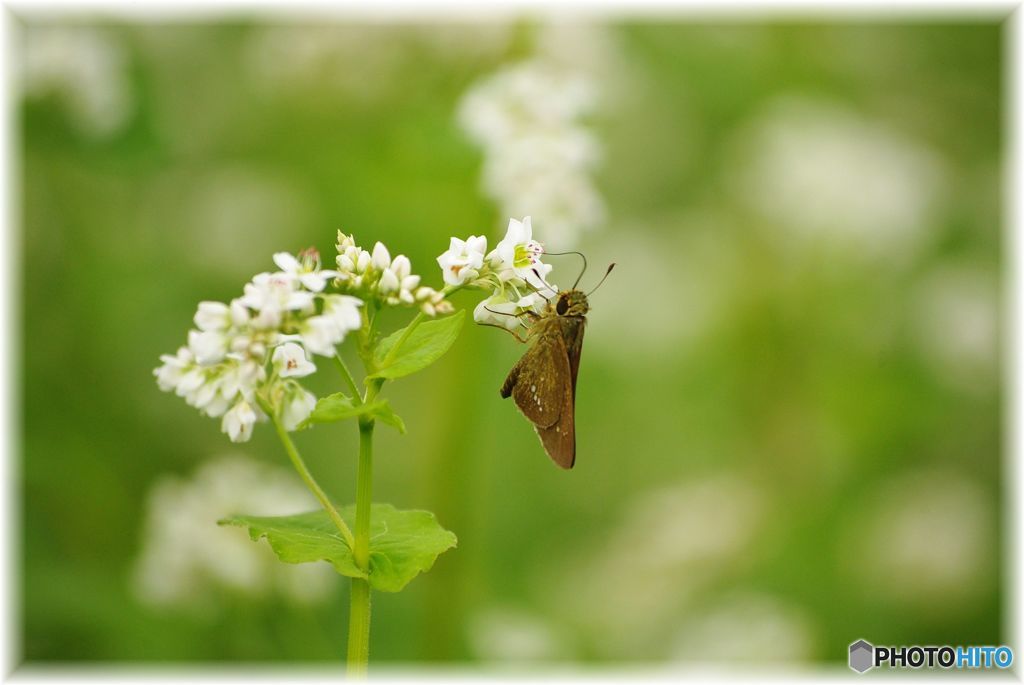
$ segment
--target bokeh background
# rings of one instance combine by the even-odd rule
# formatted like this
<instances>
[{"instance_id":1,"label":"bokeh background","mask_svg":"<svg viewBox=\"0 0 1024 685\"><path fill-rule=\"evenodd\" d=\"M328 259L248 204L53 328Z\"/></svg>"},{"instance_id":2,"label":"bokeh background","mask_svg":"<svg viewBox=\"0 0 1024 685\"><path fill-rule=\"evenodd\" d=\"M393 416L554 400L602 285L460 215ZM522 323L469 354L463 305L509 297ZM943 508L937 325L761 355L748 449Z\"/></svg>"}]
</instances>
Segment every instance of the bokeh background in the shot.
<instances>
[{"instance_id":1,"label":"bokeh background","mask_svg":"<svg viewBox=\"0 0 1024 685\"><path fill-rule=\"evenodd\" d=\"M587 252L589 288L609 261L620 266L593 299L578 390L578 466L562 473L545 457L529 425L496 391L523 348L493 328L469 327L439 364L386 390L410 433L380 432L374 497L401 507L431 509L460 543L399 595L377 594L374 605L372 655L375 662L730 662L841 663L857 637L884 644L998 644L1005 641L1000 348L1002 27L992 21L697 23L684 18L634 21L346 22L334 18L126 23L53 17L16 20L18 197L22 219L22 648L26 661L337 661L344 650L348 589L326 564L284 568L239 532L213 524L230 509L286 513L310 506L271 431L261 424L250 443L232 446L213 421L155 387L157 357L182 345L198 300L228 300L279 251L317 246L330 262L336 228L405 253L430 285L441 283L434 260L452 235L487 234L494 245L510 215L532 215L538 238ZM336 500L350 501L354 491L356 427L331 424L297 436L311 466ZM580 268L573 257L555 258L554 282L568 286ZM319 394L338 390L332 373L310 383ZM461 292L455 304L472 309L478 297Z\"/></svg>"}]
</instances>

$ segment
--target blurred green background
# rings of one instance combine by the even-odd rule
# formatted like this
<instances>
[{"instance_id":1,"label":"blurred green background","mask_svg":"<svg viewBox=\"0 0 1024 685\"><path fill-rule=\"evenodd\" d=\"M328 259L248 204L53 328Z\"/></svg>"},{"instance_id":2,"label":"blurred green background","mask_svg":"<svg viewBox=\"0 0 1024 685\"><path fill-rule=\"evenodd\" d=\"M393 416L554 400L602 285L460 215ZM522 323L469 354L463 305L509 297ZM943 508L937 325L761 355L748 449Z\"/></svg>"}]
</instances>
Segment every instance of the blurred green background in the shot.
<instances>
[{"instance_id":1,"label":"blurred green background","mask_svg":"<svg viewBox=\"0 0 1024 685\"><path fill-rule=\"evenodd\" d=\"M345 648L348 589L340 578L304 600L274 589L230 587L200 572L182 581L192 600L156 602L137 581L154 487L191 481L205 465L242 458L284 469L288 461L265 424L248 444L231 445L214 421L157 389L150 371L183 342L198 300L235 298L251 275L272 268L271 253L316 245L331 262L336 228L405 253L428 284L441 284L434 260L452 235L502 237L508 217L481 189L482 152L458 125L459 102L483 78L524 58L551 60L586 76L600 96L585 124L603 152L593 183L605 206L603 222L574 242L591 260L585 286L612 260L620 267L594 296L578 389L576 469L563 473L548 461L526 421L496 391L523 348L493 329L470 326L437 365L386 390L409 435L380 430L374 499L434 511L460 544L400 595L375 595L371 655L378 662L668 661L845 662L847 644L860 637L881 644L1001 644L1004 598L1000 331L1002 28L996 23L697 23L671 19L601 23L334 23L330 21L70 22L52 18L19 22L19 203L23 219L22 644L26 661L337 661ZM300 434L297 441L327 490L341 502L354 497L355 425L331 425ZM578 262L554 257L556 284L574 280ZM338 389L330 368L310 384L320 394ZM219 536L214 514L185 537ZM539 239L546 239L542 208L527 207ZM479 297L461 292L455 305L472 309Z\"/></svg>"}]
</instances>

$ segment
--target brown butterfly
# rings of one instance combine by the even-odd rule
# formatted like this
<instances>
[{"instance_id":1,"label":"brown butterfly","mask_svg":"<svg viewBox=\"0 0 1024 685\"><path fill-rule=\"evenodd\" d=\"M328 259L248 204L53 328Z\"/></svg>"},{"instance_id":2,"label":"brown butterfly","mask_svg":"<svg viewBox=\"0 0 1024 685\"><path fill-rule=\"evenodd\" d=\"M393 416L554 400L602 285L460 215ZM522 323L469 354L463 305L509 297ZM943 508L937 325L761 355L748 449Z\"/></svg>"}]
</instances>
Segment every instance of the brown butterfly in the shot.
<instances>
[{"instance_id":1,"label":"brown butterfly","mask_svg":"<svg viewBox=\"0 0 1024 685\"><path fill-rule=\"evenodd\" d=\"M518 408L533 424L545 450L555 463L563 469L572 469L576 455L575 432L575 394L587 313L590 309L587 295L573 286L573 290L559 291L540 314L530 311L521 313L530 321L525 339L515 336L523 342L532 342L531 346L510 371L500 390L501 398L513 397ZM612 271L613 263L604 276Z\"/></svg>"}]
</instances>

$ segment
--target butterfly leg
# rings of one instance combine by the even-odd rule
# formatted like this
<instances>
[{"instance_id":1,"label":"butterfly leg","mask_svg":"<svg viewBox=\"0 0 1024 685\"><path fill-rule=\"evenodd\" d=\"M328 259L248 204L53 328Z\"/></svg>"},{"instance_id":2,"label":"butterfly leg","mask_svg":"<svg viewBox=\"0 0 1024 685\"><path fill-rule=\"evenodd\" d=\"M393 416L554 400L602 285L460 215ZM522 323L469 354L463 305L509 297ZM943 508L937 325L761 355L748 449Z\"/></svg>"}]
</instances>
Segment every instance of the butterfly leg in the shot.
<instances>
[{"instance_id":1,"label":"butterfly leg","mask_svg":"<svg viewBox=\"0 0 1024 685\"><path fill-rule=\"evenodd\" d=\"M510 330L506 327L495 324L479 322L477 322L481 325L492 327L502 330L512 335L517 340L522 343L528 342L528 339L523 337L519 335L516 331Z\"/></svg>"}]
</instances>

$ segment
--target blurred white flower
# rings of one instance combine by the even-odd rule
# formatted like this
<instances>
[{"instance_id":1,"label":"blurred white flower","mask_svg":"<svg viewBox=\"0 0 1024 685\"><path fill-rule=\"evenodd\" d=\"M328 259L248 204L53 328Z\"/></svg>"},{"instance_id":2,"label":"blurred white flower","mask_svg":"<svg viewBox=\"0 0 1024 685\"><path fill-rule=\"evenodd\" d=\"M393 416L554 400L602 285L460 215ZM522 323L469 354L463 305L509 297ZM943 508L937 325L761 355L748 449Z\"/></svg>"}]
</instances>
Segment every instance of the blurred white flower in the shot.
<instances>
[{"instance_id":1,"label":"blurred white flower","mask_svg":"<svg viewBox=\"0 0 1024 685\"><path fill-rule=\"evenodd\" d=\"M257 418L256 410L244 399L239 399L233 407L224 414L222 421L222 430L232 442L247 442L251 436Z\"/></svg>"},{"instance_id":2,"label":"blurred white flower","mask_svg":"<svg viewBox=\"0 0 1024 685\"><path fill-rule=\"evenodd\" d=\"M194 317L194 322L201 331L222 331L228 328L232 322L232 315L231 310L228 305L218 302L204 301L199 303L196 313Z\"/></svg>"},{"instance_id":3,"label":"blurred white flower","mask_svg":"<svg viewBox=\"0 0 1024 685\"><path fill-rule=\"evenodd\" d=\"M61 98L72 115L74 123L86 134L97 136L111 135L125 125L133 107L125 50L110 33L87 27L28 25L23 32L23 50L20 63L22 90L31 99L55 93Z\"/></svg>"},{"instance_id":4,"label":"blurred white flower","mask_svg":"<svg viewBox=\"0 0 1024 685\"><path fill-rule=\"evenodd\" d=\"M191 330L188 335L188 346L199 366L208 366L218 363L223 360L228 351L229 339L225 332L212 330L201 331Z\"/></svg>"},{"instance_id":5,"label":"blurred white flower","mask_svg":"<svg viewBox=\"0 0 1024 685\"><path fill-rule=\"evenodd\" d=\"M914 317L916 340L934 371L940 378L962 390L978 394L992 389L999 361L998 348L998 315L999 303L997 275L994 270L987 270L980 267L950 265L936 268L924 276L916 288L913 299L915 308Z\"/></svg>"},{"instance_id":6,"label":"blurred white flower","mask_svg":"<svg viewBox=\"0 0 1024 685\"><path fill-rule=\"evenodd\" d=\"M727 473L713 477L664 487L638 496L624 511L617 526L588 554L576 554L570 566L556 575L563 580L550 587L550 600L556 603L560 617L572 616L573 623L585 626L583 633L601 649L619 658L660 658L669 647L670 630L679 615L689 606L701 589L713 583L726 565L736 562L748 549L765 519L766 505L764 493L750 481Z\"/></svg>"},{"instance_id":7,"label":"blurred white flower","mask_svg":"<svg viewBox=\"0 0 1024 685\"><path fill-rule=\"evenodd\" d=\"M472 616L468 625L467 636L471 649L475 656L484 661L517 663L558 660L565 660L571 657L571 650L567 642L565 629L551 624L542 617L519 609L499 607L490 607Z\"/></svg>"},{"instance_id":8,"label":"blurred white flower","mask_svg":"<svg viewBox=\"0 0 1024 685\"><path fill-rule=\"evenodd\" d=\"M775 102L754 121L736 144L736 188L744 202L779 229L798 247L825 245L857 255L898 262L914 254L927 237L927 229L943 196L945 165L934 150L877 122L825 103L790 98Z\"/></svg>"},{"instance_id":9,"label":"blurred white flower","mask_svg":"<svg viewBox=\"0 0 1024 685\"><path fill-rule=\"evenodd\" d=\"M882 485L864 495L864 505L851 520L839 543L844 553L839 563L875 596L885 601L926 609L930 612L956 612L963 602L986 592L994 586L997 509L995 495L967 474L934 468L906 472L889 477Z\"/></svg>"},{"instance_id":10,"label":"blurred white flower","mask_svg":"<svg viewBox=\"0 0 1024 685\"><path fill-rule=\"evenodd\" d=\"M487 247L487 240L485 236L471 236L465 240L454 237L450 239L449 249L437 257L437 261L442 270L444 282L450 285L461 285L468 280L472 282L479 274L479 270L482 266Z\"/></svg>"},{"instance_id":11,"label":"blurred white flower","mask_svg":"<svg viewBox=\"0 0 1024 685\"><path fill-rule=\"evenodd\" d=\"M344 340L345 331L339 328L335 319L324 315L305 318L299 325L299 331L303 344L310 353L328 357L333 357L336 353L336 346Z\"/></svg>"},{"instance_id":12,"label":"blurred white flower","mask_svg":"<svg viewBox=\"0 0 1024 685\"><path fill-rule=\"evenodd\" d=\"M218 519L234 514L283 515L316 509L317 504L288 470L262 464L241 456L228 456L211 460L200 467L191 479L169 476L162 477L151 490L147 500L141 550L134 566L133 584L136 595L146 604L178 610L191 609L212 613L220 609L225 590L255 597L278 594L300 602L323 601L332 591L338 577L327 563L293 565L280 563L265 541L253 542L241 528L217 526Z\"/></svg>"},{"instance_id":13,"label":"blurred white flower","mask_svg":"<svg viewBox=\"0 0 1024 685\"><path fill-rule=\"evenodd\" d=\"M507 48L511 34L511 23L503 21L431 23L372 23L279 24L252 31L248 40L246 54L249 77L268 94L278 96L292 94L298 89L314 90L319 98L334 95L357 101L374 102L401 88L402 79L397 77L400 69L417 69L426 59L469 63L502 55Z\"/></svg>"},{"instance_id":14,"label":"blurred white flower","mask_svg":"<svg viewBox=\"0 0 1024 685\"><path fill-rule=\"evenodd\" d=\"M581 231L596 227L604 220L604 206L589 177L600 156L599 146L589 131L582 127L579 120L593 110L595 101L593 84L585 75L537 59L506 67L473 87L464 97L459 106L458 119L463 128L484 150L483 191L498 204L503 215L531 214L544 224L548 241L560 249L573 247Z\"/></svg>"},{"instance_id":15,"label":"blurred white flower","mask_svg":"<svg viewBox=\"0 0 1024 685\"><path fill-rule=\"evenodd\" d=\"M284 428L289 431L294 431L301 423L307 419L317 404L317 397L297 384L287 384L285 388L284 397L281 403L281 418Z\"/></svg>"},{"instance_id":16,"label":"blurred white flower","mask_svg":"<svg viewBox=\"0 0 1024 685\"><path fill-rule=\"evenodd\" d=\"M280 327L284 316L289 312L308 312L313 308L314 294L302 289L300 280L295 276L284 272L263 272L253 277L252 281L244 286L244 293L239 301L245 306L255 311L252 323L255 328L275 329Z\"/></svg>"},{"instance_id":17,"label":"blurred white flower","mask_svg":"<svg viewBox=\"0 0 1024 685\"><path fill-rule=\"evenodd\" d=\"M324 295L323 316L330 318L338 329L344 331L354 331L359 329L361 325L361 318L360 309L362 302L357 298L345 295Z\"/></svg>"},{"instance_id":18,"label":"blurred white flower","mask_svg":"<svg viewBox=\"0 0 1024 685\"><path fill-rule=\"evenodd\" d=\"M807 612L769 596L751 595L731 597L707 609L688 613L674 634L669 654L670 660L690 662L719 662L723 664L734 664L739 661L752 663L809 661L815 656L817 628Z\"/></svg>"},{"instance_id":19,"label":"blurred white flower","mask_svg":"<svg viewBox=\"0 0 1024 685\"><path fill-rule=\"evenodd\" d=\"M588 340L589 354L600 355L635 368L636 372L647 373L653 367L662 368L666 354L681 360L735 313L736 298L746 296L739 288L745 267L735 241L722 239L723 234L734 229L728 216L700 208L653 218L646 218L641 225L626 223L616 226L615 235L604 231L588 241L587 256L591 265L617 262L616 272L599 292L600 303L587 314L591 326L604 332ZM661 309L638 305L635 292L625 283L643 283L646 292L672 293L672 309L686 312L685 316L666 315ZM623 240L629 243L629 259L622 258ZM633 352L623 355L624 346Z\"/></svg>"},{"instance_id":20,"label":"blurred white flower","mask_svg":"<svg viewBox=\"0 0 1024 685\"><path fill-rule=\"evenodd\" d=\"M304 377L316 371L316 366L307 359L305 352L301 346L295 343L287 342L275 348L272 357L273 365L279 376L284 378L291 377Z\"/></svg>"}]
</instances>

